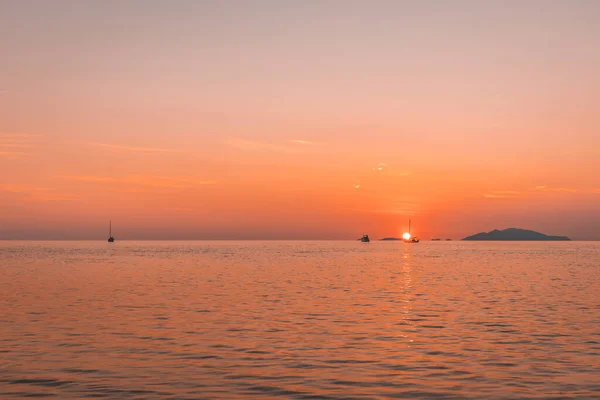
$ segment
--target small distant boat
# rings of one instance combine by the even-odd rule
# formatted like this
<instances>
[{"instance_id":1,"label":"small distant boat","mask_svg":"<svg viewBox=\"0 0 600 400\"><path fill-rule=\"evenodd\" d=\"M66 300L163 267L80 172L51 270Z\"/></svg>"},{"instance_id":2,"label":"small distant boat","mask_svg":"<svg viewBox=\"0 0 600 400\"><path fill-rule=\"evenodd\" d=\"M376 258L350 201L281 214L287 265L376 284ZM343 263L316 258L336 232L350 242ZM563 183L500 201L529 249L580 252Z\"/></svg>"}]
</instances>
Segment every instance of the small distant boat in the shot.
<instances>
[{"instance_id":1,"label":"small distant boat","mask_svg":"<svg viewBox=\"0 0 600 400\"><path fill-rule=\"evenodd\" d=\"M362 242L370 242L370 239L368 235L363 235L363 237L359 239Z\"/></svg>"},{"instance_id":2,"label":"small distant boat","mask_svg":"<svg viewBox=\"0 0 600 400\"><path fill-rule=\"evenodd\" d=\"M112 224L110 220L109 222L109 236L108 241L109 243L113 243L115 240L115 239L112 235Z\"/></svg>"},{"instance_id":3,"label":"small distant boat","mask_svg":"<svg viewBox=\"0 0 600 400\"><path fill-rule=\"evenodd\" d=\"M439 241L442 239L438 238L433 238L430 240L435 241Z\"/></svg>"},{"instance_id":4,"label":"small distant boat","mask_svg":"<svg viewBox=\"0 0 600 400\"><path fill-rule=\"evenodd\" d=\"M403 241L406 243L418 243L419 241L420 240L416 237L412 237L410 233L411 231L411 221L409 218L409 224L408 235L403 235Z\"/></svg>"}]
</instances>

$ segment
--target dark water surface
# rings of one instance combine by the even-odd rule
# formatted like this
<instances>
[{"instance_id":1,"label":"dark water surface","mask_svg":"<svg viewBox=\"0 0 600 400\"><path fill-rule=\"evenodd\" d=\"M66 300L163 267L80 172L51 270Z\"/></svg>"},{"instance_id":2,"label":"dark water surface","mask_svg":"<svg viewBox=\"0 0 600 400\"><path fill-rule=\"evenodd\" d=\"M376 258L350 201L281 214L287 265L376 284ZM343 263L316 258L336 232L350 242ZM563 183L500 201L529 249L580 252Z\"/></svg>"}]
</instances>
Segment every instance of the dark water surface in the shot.
<instances>
[{"instance_id":1,"label":"dark water surface","mask_svg":"<svg viewBox=\"0 0 600 400\"><path fill-rule=\"evenodd\" d=\"M102 242L0 242L0 398L13 399L26 397L142 399L261 398L323 399L448 398L600 398L600 243L492 243L436 242L413 244L390 242L349 242L118 242L112 245Z\"/></svg>"}]
</instances>

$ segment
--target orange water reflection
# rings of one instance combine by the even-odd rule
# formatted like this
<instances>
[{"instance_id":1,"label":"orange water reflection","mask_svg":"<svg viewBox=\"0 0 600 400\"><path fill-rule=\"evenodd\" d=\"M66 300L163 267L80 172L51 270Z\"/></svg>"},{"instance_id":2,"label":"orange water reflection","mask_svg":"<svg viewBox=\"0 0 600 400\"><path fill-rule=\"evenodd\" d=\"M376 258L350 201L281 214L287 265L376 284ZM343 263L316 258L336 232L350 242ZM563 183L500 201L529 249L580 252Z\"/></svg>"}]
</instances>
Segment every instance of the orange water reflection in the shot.
<instances>
[{"instance_id":1,"label":"orange water reflection","mask_svg":"<svg viewBox=\"0 0 600 400\"><path fill-rule=\"evenodd\" d=\"M34 243L0 242L0 306L1 314L0 335L3 367L0 371L0 393L9 397L51 393L65 399L96 395L112 398L139 397L148 398L187 397L238 398L242 396L305 398L311 396L346 398L454 396L469 397L586 396L598 395L597 370L599 351L597 326L600 321L597 272L599 244L585 243L523 244L426 243L286 242L122 242L112 247L106 243Z\"/></svg>"}]
</instances>

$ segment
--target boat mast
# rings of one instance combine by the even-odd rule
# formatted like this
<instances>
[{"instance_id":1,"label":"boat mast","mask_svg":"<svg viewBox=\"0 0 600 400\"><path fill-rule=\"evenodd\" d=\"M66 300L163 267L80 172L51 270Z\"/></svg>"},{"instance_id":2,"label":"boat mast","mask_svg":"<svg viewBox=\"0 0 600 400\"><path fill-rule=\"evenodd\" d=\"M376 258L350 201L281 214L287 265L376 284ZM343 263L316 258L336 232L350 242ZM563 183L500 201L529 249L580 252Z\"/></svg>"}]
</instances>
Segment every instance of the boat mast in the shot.
<instances>
[{"instance_id":1,"label":"boat mast","mask_svg":"<svg viewBox=\"0 0 600 400\"><path fill-rule=\"evenodd\" d=\"M112 237L112 231L111 220L109 220L109 237Z\"/></svg>"},{"instance_id":2,"label":"boat mast","mask_svg":"<svg viewBox=\"0 0 600 400\"><path fill-rule=\"evenodd\" d=\"M411 220L409 217L409 227L408 232L410 235L411 231Z\"/></svg>"}]
</instances>

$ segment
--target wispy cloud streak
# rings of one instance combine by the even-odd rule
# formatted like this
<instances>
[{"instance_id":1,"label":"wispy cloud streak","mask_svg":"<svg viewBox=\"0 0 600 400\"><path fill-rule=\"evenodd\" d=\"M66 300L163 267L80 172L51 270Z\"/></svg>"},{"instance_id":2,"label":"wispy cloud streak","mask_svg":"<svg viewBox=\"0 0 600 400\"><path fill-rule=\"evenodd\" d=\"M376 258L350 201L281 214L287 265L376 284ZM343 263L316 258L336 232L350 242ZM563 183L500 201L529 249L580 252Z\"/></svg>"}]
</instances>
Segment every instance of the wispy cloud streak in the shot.
<instances>
[{"instance_id":1,"label":"wispy cloud streak","mask_svg":"<svg viewBox=\"0 0 600 400\"><path fill-rule=\"evenodd\" d=\"M31 154L30 152L21 150L17 151L11 150L9 149L31 149L37 147L36 139L41 137L41 135L17 133L0 133L0 155L5 156L15 156L19 157Z\"/></svg>"},{"instance_id":2,"label":"wispy cloud streak","mask_svg":"<svg viewBox=\"0 0 600 400\"><path fill-rule=\"evenodd\" d=\"M323 145L324 143L315 142L304 140L298 139L294 139L296 140L290 140L291 144L292 143L303 145L312 146Z\"/></svg>"},{"instance_id":3,"label":"wispy cloud streak","mask_svg":"<svg viewBox=\"0 0 600 400\"><path fill-rule=\"evenodd\" d=\"M44 136L40 134L23 133L5 132L0 132L0 137L1 139L12 138L39 138Z\"/></svg>"},{"instance_id":4,"label":"wispy cloud streak","mask_svg":"<svg viewBox=\"0 0 600 400\"><path fill-rule=\"evenodd\" d=\"M555 187L541 186L537 186L536 185L535 190L539 191L552 192L574 193L578 192L579 190L578 189L561 187Z\"/></svg>"},{"instance_id":5,"label":"wispy cloud streak","mask_svg":"<svg viewBox=\"0 0 600 400\"><path fill-rule=\"evenodd\" d=\"M67 193L58 192L55 188L40 187L25 185L4 184L6 185L0 185L0 191L22 195L28 200L39 201L45 202L46 201L74 201L79 200L78 196Z\"/></svg>"},{"instance_id":6,"label":"wispy cloud streak","mask_svg":"<svg viewBox=\"0 0 600 400\"><path fill-rule=\"evenodd\" d=\"M186 152L186 150L179 149L161 148L140 147L117 145L101 143L88 143L88 145L98 147L115 150L126 151L138 152L149 153L171 153Z\"/></svg>"},{"instance_id":7,"label":"wispy cloud streak","mask_svg":"<svg viewBox=\"0 0 600 400\"><path fill-rule=\"evenodd\" d=\"M243 139L235 139L230 139L225 142L226 145L236 148L240 150L249 151L258 151L262 150L275 151L281 151L285 152L290 150L288 147L274 144L261 142L251 141Z\"/></svg>"},{"instance_id":8,"label":"wispy cloud streak","mask_svg":"<svg viewBox=\"0 0 600 400\"><path fill-rule=\"evenodd\" d=\"M596 189L582 189L563 187L552 187L544 185L539 185L530 189L526 189L522 191L506 190L497 190L493 191L483 194L483 197L490 198L515 198L526 197L533 194L538 193L549 193L547 194L555 193L559 193L572 194L577 193L584 194L597 193Z\"/></svg>"},{"instance_id":9,"label":"wispy cloud streak","mask_svg":"<svg viewBox=\"0 0 600 400\"><path fill-rule=\"evenodd\" d=\"M30 144L18 143L0 143L0 147L9 148L29 148L34 147L34 146Z\"/></svg>"},{"instance_id":10,"label":"wispy cloud streak","mask_svg":"<svg viewBox=\"0 0 600 400\"><path fill-rule=\"evenodd\" d=\"M15 193L31 193L42 192L53 191L56 189L52 188L42 187L38 187L27 185L2 184L4 185L0 185L0 190L3 191Z\"/></svg>"},{"instance_id":11,"label":"wispy cloud streak","mask_svg":"<svg viewBox=\"0 0 600 400\"><path fill-rule=\"evenodd\" d=\"M497 191L492 191L488 193L483 194L483 197L489 198L502 199L506 199L523 197L525 193L516 191L508 190L495 190Z\"/></svg>"},{"instance_id":12,"label":"wispy cloud streak","mask_svg":"<svg viewBox=\"0 0 600 400\"><path fill-rule=\"evenodd\" d=\"M108 183L123 184L139 186L174 188L178 188L180 189L206 185L213 185L217 183L217 181L211 180L204 180L192 177L171 177L155 176L129 175L122 177L88 176L68 175L70 176L56 176L60 179L75 181L97 183Z\"/></svg>"}]
</instances>

